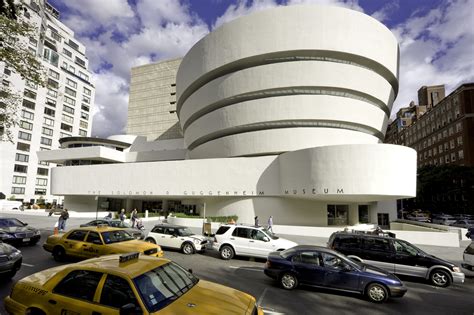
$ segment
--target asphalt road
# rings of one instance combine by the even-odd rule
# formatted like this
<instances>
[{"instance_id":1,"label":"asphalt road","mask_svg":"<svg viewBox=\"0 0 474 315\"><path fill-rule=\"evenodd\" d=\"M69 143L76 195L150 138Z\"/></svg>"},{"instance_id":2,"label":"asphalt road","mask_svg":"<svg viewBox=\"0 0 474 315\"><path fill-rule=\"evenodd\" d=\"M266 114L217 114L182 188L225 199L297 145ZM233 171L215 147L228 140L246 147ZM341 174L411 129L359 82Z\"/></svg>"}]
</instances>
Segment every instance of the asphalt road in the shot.
<instances>
[{"instance_id":1,"label":"asphalt road","mask_svg":"<svg viewBox=\"0 0 474 315\"><path fill-rule=\"evenodd\" d=\"M474 315L474 279L469 277L464 285L454 285L445 289L433 287L421 280L409 278L402 278L408 288L408 293L402 299L391 299L383 304L374 304L357 295L304 287L291 291L287 291L280 288L272 280L263 274L264 260L243 258L239 258L228 261L220 260L217 252L209 251L203 254L198 254L187 256L175 251L165 249L165 256L187 268L191 268L199 278L216 282L247 292L253 295L268 314L327 314L331 313L344 314L458 314ZM43 231L41 240L38 245L20 247L23 254L23 265L12 281L3 281L0 285L0 297L2 302L0 306L0 314L6 314L3 305L3 298L8 295L15 281L33 273L61 264L54 261L50 254L44 251L41 245L43 241L50 232Z\"/></svg>"}]
</instances>

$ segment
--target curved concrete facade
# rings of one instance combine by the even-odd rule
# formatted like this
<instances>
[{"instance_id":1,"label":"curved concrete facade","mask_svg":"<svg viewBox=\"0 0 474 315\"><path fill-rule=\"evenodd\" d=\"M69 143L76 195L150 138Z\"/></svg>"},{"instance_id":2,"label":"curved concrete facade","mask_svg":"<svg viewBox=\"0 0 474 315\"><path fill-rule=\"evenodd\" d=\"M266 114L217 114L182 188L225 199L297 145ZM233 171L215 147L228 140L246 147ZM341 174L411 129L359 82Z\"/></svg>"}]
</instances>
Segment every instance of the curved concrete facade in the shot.
<instances>
[{"instance_id":1,"label":"curved concrete facade","mask_svg":"<svg viewBox=\"0 0 474 315\"><path fill-rule=\"evenodd\" d=\"M343 8L323 6L289 6L260 12L240 18L224 25L206 36L193 47L183 59L177 74L177 87L178 113L190 158L203 158L249 156L283 152L330 144L321 136L345 138L345 142L337 142L332 144L374 143L383 139L391 108L398 89L398 44L392 33L383 25L367 15ZM309 138L316 137L321 140L298 145L298 137Z\"/></svg>"}]
</instances>

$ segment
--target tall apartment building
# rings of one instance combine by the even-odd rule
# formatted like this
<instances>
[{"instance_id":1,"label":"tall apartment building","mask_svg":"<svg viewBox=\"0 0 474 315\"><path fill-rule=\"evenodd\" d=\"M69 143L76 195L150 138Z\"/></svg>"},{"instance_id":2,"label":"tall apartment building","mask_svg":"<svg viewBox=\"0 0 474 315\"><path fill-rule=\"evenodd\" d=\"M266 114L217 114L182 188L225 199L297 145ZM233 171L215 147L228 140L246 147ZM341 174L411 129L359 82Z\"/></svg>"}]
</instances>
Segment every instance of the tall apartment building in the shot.
<instances>
[{"instance_id":1,"label":"tall apartment building","mask_svg":"<svg viewBox=\"0 0 474 315\"><path fill-rule=\"evenodd\" d=\"M148 141L183 138L183 133L179 124L176 112L176 75L182 58L170 60L140 66L132 68L131 73L127 129L127 134L146 136Z\"/></svg>"},{"instance_id":2,"label":"tall apartment building","mask_svg":"<svg viewBox=\"0 0 474 315\"><path fill-rule=\"evenodd\" d=\"M47 88L39 87L27 80L23 80L4 63L0 61L0 68L1 84L8 85L23 94L23 99L19 111L20 120L14 131L15 138L13 143L2 141L0 145L1 160L0 169L0 191L8 198L13 197L17 200L34 203L41 197L45 201L54 202L57 197L50 195L50 169L53 165L38 160L36 152L59 148L59 138L74 136L89 136L91 132L91 117L94 100L95 89L90 80L91 72L88 68L88 60L85 54L85 47L75 39L73 31L59 21L59 12L44 0L23 0L26 18L39 27L35 36L26 40L28 44L28 49L40 60L47 73Z\"/></svg>"},{"instance_id":3,"label":"tall apartment building","mask_svg":"<svg viewBox=\"0 0 474 315\"><path fill-rule=\"evenodd\" d=\"M385 140L386 143L398 144L411 147L418 152L418 166L452 164L474 166L474 83L468 83L460 86L447 96L437 102L421 106L415 105L402 109L397 113L397 117L388 127ZM444 95L444 86L442 91L437 87L423 87L418 92L423 90L422 97L419 101L420 105L435 92L439 95ZM410 119L405 118L410 115ZM431 101L435 100L434 96Z\"/></svg>"},{"instance_id":4,"label":"tall apartment building","mask_svg":"<svg viewBox=\"0 0 474 315\"><path fill-rule=\"evenodd\" d=\"M425 106L429 109L436 105L438 103L443 99L445 98L445 89L444 85L438 85L434 86L425 86L421 87L418 91L418 101L420 106Z\"/></svg>"}]
</instances>

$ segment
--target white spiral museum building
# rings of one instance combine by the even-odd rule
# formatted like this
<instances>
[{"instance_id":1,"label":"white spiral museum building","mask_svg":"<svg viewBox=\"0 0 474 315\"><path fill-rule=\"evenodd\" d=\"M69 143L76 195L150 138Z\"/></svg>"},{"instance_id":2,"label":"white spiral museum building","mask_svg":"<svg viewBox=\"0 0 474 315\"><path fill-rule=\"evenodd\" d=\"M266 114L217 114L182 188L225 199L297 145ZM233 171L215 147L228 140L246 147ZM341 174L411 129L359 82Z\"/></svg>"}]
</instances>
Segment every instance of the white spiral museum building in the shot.
<instances>
[{"instance_id":1,"label":"white spiral museum building","mask_svg":"<svg viewBox=\"0 0 474 315\"><path fill-rule=\"evenodd\" d=\"M147 142L138 136L125 150L106 153L89 152L90 148L67 147L68 139L63 139L63 150L38 152L42 160L64 163L75 159L75 155L109 164L82 166L65 166L54 169L52 188L56 194L65 195L66 207L83 209L101 207L100 200L123 199L123 207L135 206L144 209L143 202L155 199L163 201L163 205L178 200L184 205L195 205L195 210L201 213L205 206L207 215L238 215L241 222L252 222L255 214L265 219L272 214L276 224L324 226L331 225L347 225L370 222L384 225L396 218L395 199L403 197L414 197L416 192L416 151L406 147L382 144L392 106L398 91L399 50L396 38L383 24L362 13L338 7L316 6L289 6L258 12L235 20L223 25L200 40L183 58L176 77L176 110L185 141L160 140ZM68 184L73 177L75 184Z\"/></svg>"}]
</instances>

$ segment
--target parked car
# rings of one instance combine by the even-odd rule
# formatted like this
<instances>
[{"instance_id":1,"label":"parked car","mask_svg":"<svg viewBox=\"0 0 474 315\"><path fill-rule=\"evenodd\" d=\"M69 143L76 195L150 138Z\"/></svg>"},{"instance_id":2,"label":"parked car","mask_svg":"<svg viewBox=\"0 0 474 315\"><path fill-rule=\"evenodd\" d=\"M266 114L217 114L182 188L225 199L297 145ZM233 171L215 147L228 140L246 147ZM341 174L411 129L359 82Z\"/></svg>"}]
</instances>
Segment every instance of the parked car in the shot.
<instances>
[{"instance_id":1,"label":"parked car","mask_svg":"<svg viewBox=\"0 0 474 315\"><path fill-rule=\"evenodd\" d=\"M467 277L468 276L474 277L474 241L468 245L463 254L463 263L461 264L461 268Z\"/></svg>"},{"instance_id":2,"label":"parked car","mask_svg":"<svg viewBox=\"0 0 474 315\"><path fill-rule=\"evenodd\" d=\"M450 225L452 226L469 229L469 228L474 227L474 220L462 219L460 220L458 220L452 224Z\"/></svg>"},{"instance_id":3,"label":"parked car","mask_svg":"<svg viewBox=\"0 0 474 315\"><path fill-rule=\"evenodd\" d=\"M383 302L390 297L402 297L408 290L401 281L394 275L381 269L365 264L352 261L343 255L333 250L318 246L300 245L281 252L272 252L268 256L264 271L266 275L278 281L281 286L285 289L290 290L295 288L300 284L337 290L347 291L366 295L369 300L373 302Z\"/></svg>"},{"instance_id":4,"label":"parked car","mask_svg":"<svg viewBox=\"0 0 474 315\"><path fill-rule=\"evenodd\" d=\"M114 228L106 226L100 227L85 227L73 229L66 233L49 236L43 246L46 251L51 252L55 260L62 261L67 256L71 256L84 259L102 256L102 255L138 252L157 257L163 257L163 252L160 246L143 241L134 239L126 230L118 228Z\"/></svg>"},{"instance_id":5,"label":"parked car","mask_svg":"<svg viewBox=\"0 0 474 315\"><path fill-rule=\"evenodd\" d=\"M205 236L195 234L187 227L176 225L161 224L159 225L155 225L153 229L147 235L145 240L152 243L165 247L173 248L181 250L185 254L192 254L196 252L204 251L207 243Z\"/></svg>"},{"instance_id":6,"label":"parked car","mask_svg":"<svg viewBox=\"0 0 474 315\"><path fill-rule=\"evenodd\" d=\"M134 228L129 224L120 220L115 220L97 219L99 220L94 220L84 224L81 224L80 227L97 226L101 225L106 226L121 228L125 230L129 233L136 239L143 239L145 238L145 234L142 230L135 228Z\"/></svg>"},{"instance_id":7,"label":"parked car","mask_svg":"<svg viewBox=\"0 0 474 315\"><path fill-rule=\"evenodd\" d=\"M5 298L4 305L8 314L137 314L201 314L218 315L222 314L263 315L262 309L256 305L256 300L253 296L238 290L198 278L177 264L168 260L131 253L122 255L113 255L92 259L77 263L64 265L48 269L31 275L18 281L13 287L9 296Z\"/></svg>"},{"instance_id":8,"label":"parked car","mask_svg":"<svg viewBox=\"0 0 474 315\"><path fill-rule=\"evenodd\" d=\"M221 258L227 260L232 259L236 255L266 258L270 252L277 251L281 251L296 246L297 243L278 237L273 233L262 227L242 225L227 224L219 227L214 237L213 248L214 249L220 252Z\"/></svg>"},{"instance_id":9,"label":"parked car","mask_svg":"<svg viewBox=\"0 0 474 315\"><path fill-rule=\"evenodd\" d=\"M442 259L426 253L420 249L406 241L390 237L373 235L342 232L336 232L331 235L327 246L342 253L352 259L375 266L396 274L420 277L427 279L434 285L440 287L446 287L453 283L463 283L465 278L459 267L449 262Z\"/></svg>"},{"instance_id":10,"label":"parked car","mask_svg":"<svg viewBox=\"0 0 474 315\"><path fill-rule=\"evenodd\" d=\"M468 232L466 233L466 237L471 239L474 240L474 227L470 227L469 229L468 227Z\"/></svg>"},{"instance_id":11,"label":"parked car","mask_svg":"<svg viewBox=\"0 0 474 315\"><path fill-rule=\"evenodd\" d=\"M454 216L448 215L440 215L433 217L432 223L434 224L449 225L450 225L456 222L456 218Z\"/></svg>"},{"instance_id":12,"label":"parked car","mask_svg":"<svg viewBox=\"0 0 474 315\"><path fill-rule=\"evenodd\" d=\"M429 215L424 213L415 212L407 215L406 214L406 219L419 222L427 222L427 223L431 222Z\"/></svg>"},{"instance_id":13,"label":"parked car","mask_svg":"<svg viewBox=\"0 0 474 315\"><path fill-rule=\"evenodd\" d=\"M4 242L15 244L26 244L33 245L37 243L41 237L41 233L38 229L28 226L28 224L21 221L15 218L0 218L0 240Z\"/></svg>"},{"instance_id":14,"label":"parked car","mask_svg":"<svg viewBox=\"0 0 474 315\"><path fill-rule=\"evenodd\" d=\"M4 243L0 241L0 276L8 279L12 278L21 267L22 261L22 255L20 251L14 247L8 244Z\"/></svg>"}]
</instances>

